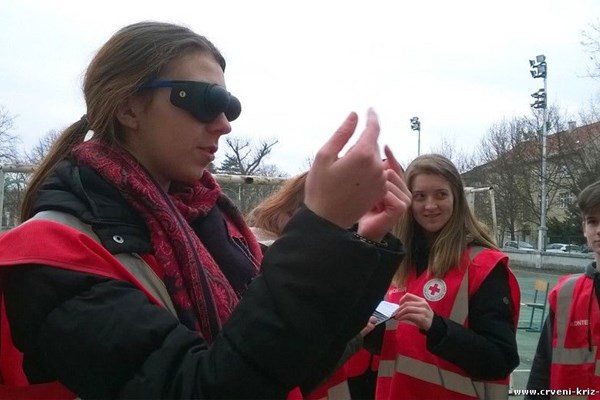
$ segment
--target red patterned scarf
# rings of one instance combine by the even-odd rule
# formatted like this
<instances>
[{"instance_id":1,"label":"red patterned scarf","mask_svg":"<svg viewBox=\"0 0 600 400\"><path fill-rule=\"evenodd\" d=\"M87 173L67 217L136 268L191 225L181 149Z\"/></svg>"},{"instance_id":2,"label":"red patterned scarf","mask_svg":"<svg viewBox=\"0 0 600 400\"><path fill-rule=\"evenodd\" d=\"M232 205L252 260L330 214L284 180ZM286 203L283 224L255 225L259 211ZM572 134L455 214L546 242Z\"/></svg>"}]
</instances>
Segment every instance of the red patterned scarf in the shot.
<instances>
[{"instance_id":1,"label":"red patterned scarf","mask_svg":"<svg viewBox=\"0 0 600 400\"><path fill-rule=\"evenodd\" d=\"M205 216L214 206L219 206L225 218L231 222L248 244L251 258L260 262L262 257L259 245L247 226L237 208L222 194L219 185L208 171L192 186L177 185L177 193L166 193L154 180L143 166L126 151L118 147L108 145L96 140L90 140L76 147L72 152L77 161L94 169L106 180L116 187L124 197L142 216L150 233L154 254L160 267L164 269L164 281L182 323L201 334L208 342L212 341L238 302L238 297L219 267L190 225L195 218Z\"/></svg>"}]
</instances>

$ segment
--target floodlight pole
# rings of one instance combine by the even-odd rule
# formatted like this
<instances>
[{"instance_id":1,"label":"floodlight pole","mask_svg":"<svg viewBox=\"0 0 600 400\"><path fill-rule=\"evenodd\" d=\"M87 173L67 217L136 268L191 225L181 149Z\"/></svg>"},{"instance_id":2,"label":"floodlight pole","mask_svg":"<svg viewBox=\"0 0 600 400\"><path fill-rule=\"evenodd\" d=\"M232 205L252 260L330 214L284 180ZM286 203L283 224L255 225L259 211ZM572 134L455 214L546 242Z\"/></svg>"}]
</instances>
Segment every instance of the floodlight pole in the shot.
<instances>
[{"instance_id":1,"label":"floodlight pole","mask_svg":"<svg viewBox=\"0 0 600 400\"><path fill-rule=\"evenodd\" d=\"M535 60L530 60L531 74L533 78L543 78L543 89L533 94L535 101L531 106L536 109L543 108L542 133L542 145L540 183L540 188L541 192L540 199L540 224L538 232L538 244L539 258L537 267L541 269L542 265L541 254L545 249L545 245L547 229L546 222L547 200L546 178L547 160L547 148L546 144L547 138L547 119L548 115L547 108L547 64L545 55L538 55Z\"/></svg>"},{"instance_id":2,"label":"floodlight pole","mask_svg":"<svg viewBox=\"0 0 600 400\"><path fill-rule=\"evenodd\" d=\"M541 202L540 225L538 239L538 247L539 251L545 250L545 242L547 230L546 222L547 202L546 173L547 167L547 104L543 109L542 143L541 178ZM544 91L547 95L547 79L545 74L543 79L544 85ZM545 101L547 102L547 96Z\"/></svg>"},{"instance_id":3,"label":"floodlight pole","mask_svg":"<svg viewBox=\"0 0 600 400\"><path fill-rule=\"evenodd\" d=\"M411 123L411 128L412 130L416 130L418 133L418 152L417 156L420 156L420 140L421 128L421 124L418 117L414 117L410 119Z\"/></svg>"}]
</instances>

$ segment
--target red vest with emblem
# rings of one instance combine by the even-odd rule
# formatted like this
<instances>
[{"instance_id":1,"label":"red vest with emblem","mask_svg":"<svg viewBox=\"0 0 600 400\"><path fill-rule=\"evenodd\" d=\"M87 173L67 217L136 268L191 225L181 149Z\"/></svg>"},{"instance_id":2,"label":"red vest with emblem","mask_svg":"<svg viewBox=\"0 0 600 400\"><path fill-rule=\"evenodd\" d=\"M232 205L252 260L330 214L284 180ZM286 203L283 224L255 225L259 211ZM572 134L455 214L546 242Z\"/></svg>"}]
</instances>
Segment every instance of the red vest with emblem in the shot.
<instances>
[{"instance_id":1,"label":"red vest with emblem","mask_svg":"<svg viewBox=\"0 0 600 400\"><path fill-rule=\"evenodd\" d=\"M470 379L461 368L430 353L426 347L426 338L415 325L391 319L386 324L378 376L376 395L376 400L401 399L465 399L488 398L508 398L508 377L502 381L488 382L478 382ZM458 268L453 268L441 279L437 279L426 270L418 278L413 267L408 277L406 288L391 287L386 297L388 301L397 303L405 293L411 293L425 298L434 312L438 315L467 326L468 322L468 300L479 288L481 284L495 266L499 263L507 267L512 301L514 308L514 319L515 327L518 320L520 300L520 290L516 279L507 266L508 260L507 256L499 251L474 247L466 251Z\"/></svg>"},{"instance_id":2,"label":"red vest with emblem","mask_svg":"<svg viewBox=\"0 0 600 400\"><path fill-rule=\"evenodd\" d=\"M549 294L549 304L554 316L552 331L552 358L550 384L550 389L600 389L600 355L597 350L600 343L600 310L594 288L594 281L588 276L583 274L562 277ZM572 395L581 395L585 398L595 399L600 398L600 394L580 393L573 392Z\"/></svg>"},{"instance_id":3,"label":"red vest with emblem","mask_svg":"<svg viewBox=\"0 0 600 400\"><path fill-rule=\"evenodd\" d=\"M108 277L131 282L146 294L154 304L163 304L150 292L110 253L100 243L78 230L53 221L38 220L28 222L7 232L0 236L0 268L12 268L28 264L38 264ZM13 344L2 295L0 330L0 399L74 399L76 396L60 383L54 382L30 385L22 368L23 355Z\"/></svg>"}]
</instances>

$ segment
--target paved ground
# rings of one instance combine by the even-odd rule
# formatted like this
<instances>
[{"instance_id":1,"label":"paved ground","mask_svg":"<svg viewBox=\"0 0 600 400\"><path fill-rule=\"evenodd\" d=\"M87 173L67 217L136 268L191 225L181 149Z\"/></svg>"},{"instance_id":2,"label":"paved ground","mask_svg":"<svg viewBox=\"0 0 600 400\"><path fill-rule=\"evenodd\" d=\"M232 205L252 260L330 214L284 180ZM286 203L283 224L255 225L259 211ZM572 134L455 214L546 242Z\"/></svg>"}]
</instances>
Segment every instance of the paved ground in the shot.
<instances>
[{"instance_id":1,"label":"paved ground","mask_svg":"<svg viewBox=\"0 0 600 400\"><path fill-rule=\"evenodd\" d=\"M513 389L525 389L540 333L526 329L519 329L517 333L517 341L519 348L520 364L513 373ZM527 270L513 269L521 288L521 303L533 302L534 290L533 286L536 279L540 279L548 281L551 289L562 274L550 273L532 270ZM528 326L530 321L532 308L522 305L520 314L519 327ZM534 329L540 325L542 314L540 310L536 310L534 315L533 324ZM523 399L519 396L514 396L510 399Z\"/></svg>"}]
</instances>

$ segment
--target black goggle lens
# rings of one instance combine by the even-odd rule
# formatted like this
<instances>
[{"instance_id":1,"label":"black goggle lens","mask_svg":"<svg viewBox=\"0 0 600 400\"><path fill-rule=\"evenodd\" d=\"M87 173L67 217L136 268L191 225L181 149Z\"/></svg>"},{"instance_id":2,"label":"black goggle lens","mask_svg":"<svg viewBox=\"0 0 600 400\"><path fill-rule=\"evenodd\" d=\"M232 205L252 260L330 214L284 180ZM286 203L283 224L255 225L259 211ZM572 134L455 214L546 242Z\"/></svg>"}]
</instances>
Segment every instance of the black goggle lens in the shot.
<instances>
[{"instance_id":1,"label":"black goggle lens","mask_svg":"<svg viewBox=\"0 0 600 400\"><path fill-rule=\"evenodd\" d=\"M172 104L189 112L197 119L202 122L208 123L213 121L223 112L229 121L233 121L238 118L241 113L241 104L239 100L220 85L203 82L191 81L186 81L156 80L144 84L140 89L146 89L166 87L170 87L171 91L170 100Z\"/></svg>"}]
</instances>

